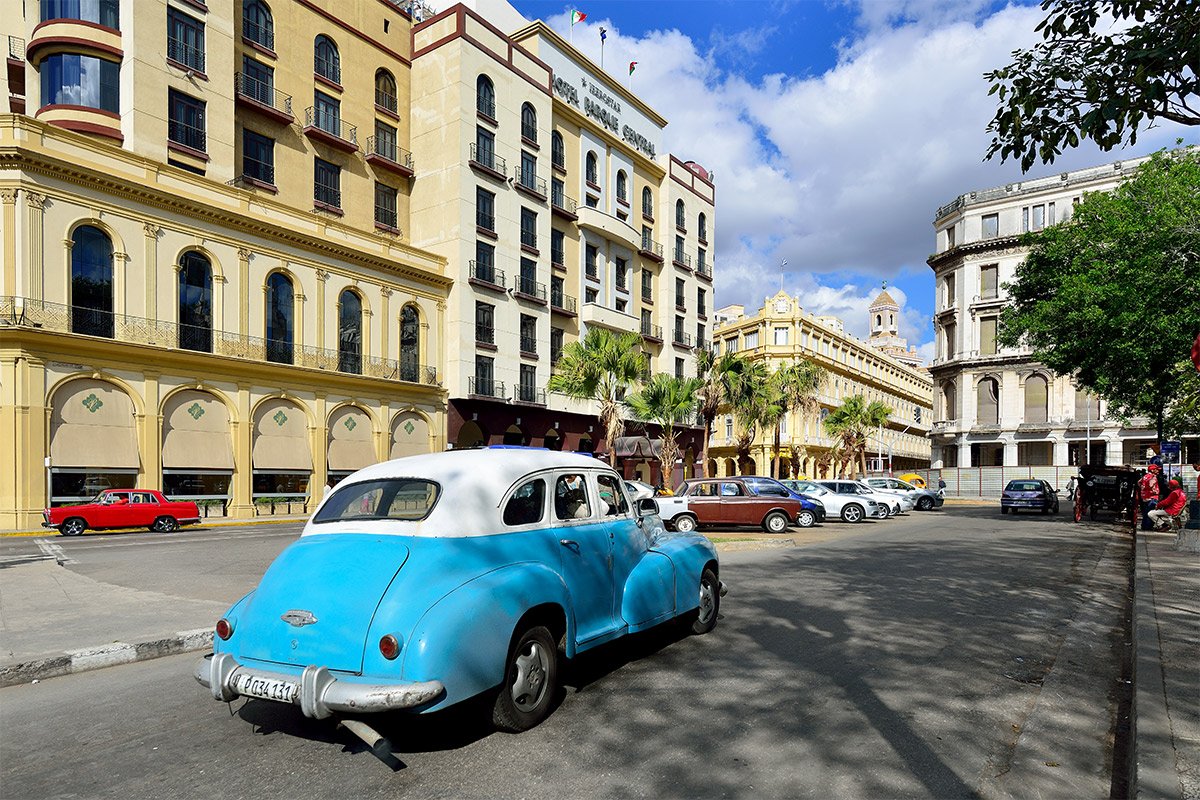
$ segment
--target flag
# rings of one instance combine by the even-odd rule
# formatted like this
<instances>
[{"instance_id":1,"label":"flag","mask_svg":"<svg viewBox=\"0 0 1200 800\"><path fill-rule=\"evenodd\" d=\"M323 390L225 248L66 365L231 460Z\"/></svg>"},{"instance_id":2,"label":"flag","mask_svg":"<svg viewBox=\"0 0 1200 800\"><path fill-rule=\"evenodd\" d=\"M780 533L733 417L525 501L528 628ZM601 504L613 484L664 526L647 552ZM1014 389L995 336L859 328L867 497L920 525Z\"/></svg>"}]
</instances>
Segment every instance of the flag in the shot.
<instances>
[{"instance_id":1,"label":"flag","mask_svg":"<svg viewBox=\"0 0 1200 800\"><path fill-rule=\"evenodd\" d=\"M636 68L637 62L632 60L629 65L629 74L632 75Z\"/></svg>"},{"instance_id":2,"label":"flag","mask_svg":"<svg viewBox=\"0 0 1200 800\"><path fill-rule=\"evenodd\" d=\"M586 20L587 16L585 13L580 12L576 10L572 10L571 17L571 24L572 26L577 23Z\"/></svg>"},{"instance_id":3,"label":"flag","mask_svg":"<svg viewBox=\"0 0 1200 800\"><path fill-rule=\"evenodd\" d=\"M607 32L606 28L602 27L600 29L600 37L602 44L606 40L607 36Z\"/></svg>"}]
</instances>

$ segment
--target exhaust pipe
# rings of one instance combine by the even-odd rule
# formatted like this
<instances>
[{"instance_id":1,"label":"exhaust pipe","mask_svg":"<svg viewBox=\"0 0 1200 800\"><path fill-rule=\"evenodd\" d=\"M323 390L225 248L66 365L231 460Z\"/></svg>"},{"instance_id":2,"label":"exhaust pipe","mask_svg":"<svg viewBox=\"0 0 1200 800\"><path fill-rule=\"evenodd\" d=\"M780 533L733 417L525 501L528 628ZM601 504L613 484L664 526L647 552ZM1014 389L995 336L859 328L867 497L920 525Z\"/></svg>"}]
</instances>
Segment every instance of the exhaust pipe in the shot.
<instances>
[{"instance_id":1,"label":"exhaust pipe","mask_svg":"<svg viewBox=\"0 0 1200 800\"><path fill-rule=\"evenodd\" d=\"M370 726L363 722L355 719L338 719L338 726L346 729L362 740L376 756L382 758L386 755L390 755L391 744L388 739Z\"/></svg>"}]
</instances>

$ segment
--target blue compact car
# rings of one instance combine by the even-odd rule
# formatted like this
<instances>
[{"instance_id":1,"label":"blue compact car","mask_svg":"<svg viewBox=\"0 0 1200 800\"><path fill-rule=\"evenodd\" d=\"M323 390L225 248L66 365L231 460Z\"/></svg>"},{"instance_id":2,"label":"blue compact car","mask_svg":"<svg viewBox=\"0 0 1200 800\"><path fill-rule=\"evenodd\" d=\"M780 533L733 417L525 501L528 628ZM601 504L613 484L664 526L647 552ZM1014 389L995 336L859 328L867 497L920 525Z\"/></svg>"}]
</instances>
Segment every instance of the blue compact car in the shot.
<instances>
[{"instance_id":1,"label":"blue compact car","mask_svg":"<svg viewBox=\"0 0 1200 800\"><path fill-rule=\"evenodd\" d=\"M797 517L797 524L801 527L809 527L815 523L821 523L825 521L827 513L826 507L820 500L798 492L776 479L764 476L742 476L742 480L758 495L771 495L790 498L801 502L803 510Z\"/></svg>"},{"instance_id":2,"label":"blue compact car","mask_svg":"<svg viewBox=\"0 0 1200 800\"><path fill-rule=\"evenodd\" d=\"M213 652L197 665L195 676L220 701L241 696L296 705L310 718L355 715L344 724L372 746L382 739L360 716L390 711L429 712L490 692L493 723L502 730L521 731L538 724L551 709L560 661L630 633L682 618L699 635L715 628L723 589L715 548L703 536L665 531L652 498L632 504L620 475L592 457L541 450L482 449L416 456L373 465L349 476L325 497L300 537L274 560L256 589L237 602L217 624Z\"/></svg>"}]
</instances>

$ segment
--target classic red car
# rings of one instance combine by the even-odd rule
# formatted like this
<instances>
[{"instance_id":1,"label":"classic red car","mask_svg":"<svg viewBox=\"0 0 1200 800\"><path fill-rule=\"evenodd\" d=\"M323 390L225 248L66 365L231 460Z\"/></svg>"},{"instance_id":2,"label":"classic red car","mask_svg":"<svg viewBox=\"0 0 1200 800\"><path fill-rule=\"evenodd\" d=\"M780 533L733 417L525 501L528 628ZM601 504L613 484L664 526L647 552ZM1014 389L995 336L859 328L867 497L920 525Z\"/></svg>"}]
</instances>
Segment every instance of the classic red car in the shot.
<instances>
[{"instance_id":1,"label":"classic red car","mask_svg":"<svg viewBox=\"0 0 1200 800\"><path fill-rule=\"evenodd\" d=\"M76 536L88 529L102 529L146 527L157 532L173 532L183 525L197 523L200 518L197 504L189 501L170 501L157 491L144 489L115 489L104 491L91 503L45 509L43 527L56 528L63 536Z\"/></svg>"}]
</instances>

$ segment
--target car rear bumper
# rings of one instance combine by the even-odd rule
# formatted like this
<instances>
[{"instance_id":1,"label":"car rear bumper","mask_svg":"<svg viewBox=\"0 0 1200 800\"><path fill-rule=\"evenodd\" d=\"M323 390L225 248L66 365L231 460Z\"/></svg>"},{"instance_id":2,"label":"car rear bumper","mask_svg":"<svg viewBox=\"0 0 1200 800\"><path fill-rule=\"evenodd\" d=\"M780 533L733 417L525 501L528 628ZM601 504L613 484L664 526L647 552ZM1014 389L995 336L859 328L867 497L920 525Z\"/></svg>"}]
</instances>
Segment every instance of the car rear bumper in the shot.
<instances>
[{"instance_id":1,"label":"car rear bumper","mask_svg":"<svg viewBox=\"0 0 1200 800\"><path fill-rule=\"evenodd\" d=\"M235 682L246 676L269 681L278 681L295 686L291 703L300 707L305 716L317 719L327 718L336 712L358 714L410 709L425 705L441 697L445 690L441 681L401 682L382 684L355 683L337 678L326 668L313 665L307 666L299 676L243 666L230 653L213 653L204 657L196 666L194 676L198 682L209 688L214 698L226 702L243 695L235 688Z\"/></svg>"},{"instance_id":2,"label":"car rear bumper","mask_svg":"<svg viewBox=\"0 0 1200 800\"><path fill-rule=\"evenodd\" d=\"M46 521L40 524L42 527L54 529L60 529L60 523L54 523Z\"/></svg>"}]
</instances>

